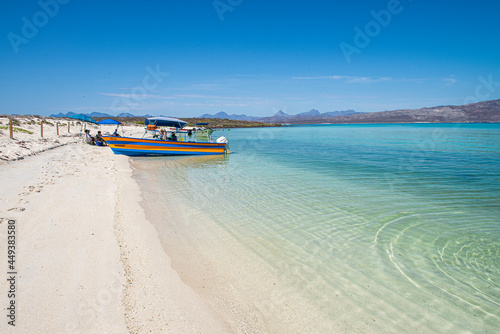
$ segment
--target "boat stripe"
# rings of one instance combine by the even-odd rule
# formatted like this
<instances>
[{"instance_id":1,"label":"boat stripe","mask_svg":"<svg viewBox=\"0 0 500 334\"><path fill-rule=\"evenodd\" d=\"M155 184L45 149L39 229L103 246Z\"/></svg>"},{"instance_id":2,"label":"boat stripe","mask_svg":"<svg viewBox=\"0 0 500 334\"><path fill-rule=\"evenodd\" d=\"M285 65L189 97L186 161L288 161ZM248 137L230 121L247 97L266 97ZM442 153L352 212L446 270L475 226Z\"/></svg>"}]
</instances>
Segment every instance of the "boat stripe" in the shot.
<instances>
[{"instance_id":1,"label":"boat stripe","mask_svg":"<svg viewBox=\"0 0 500 334\"><path fill-rule=\"evenodd\" d=\"M195 151L204 152L218 152L222 153L224 151L224 147L217 148L195 147L172 147L144 145L122 144L116 144L108 143L109 147L113 149L114 148L134 150L151 151L163 151L186 152L197 152Z\"/></svg>"},{"instance_id":2,"label":"boat stripe","mask_svg":"<svg viewBox=\"0 0 500 334\"><path fill-rule=\"evenodd\" d=\"M202 146L224 147L226 143L216 143L194 142L170 141L155 140L149 139L141 139L122 137L111 137L103 136L103 138L108 144L111 143L115 144L120 143L136 143L142 145L152 145L159 146L157 145L182 146Z\"/></svg>"},{"instance_id":3,"label":"boat stripe","mask_svg":"<svg viewBox=\"0 0 500 334\"><path fill-rule=\"evenodd\" d=\"M137 156L160 155L220 155L225 154L222 152L217 152L195 151L190 152L182 151L160 150L139 150L123 148L111 148L115 154L123 154L129 156Z\"/></svg>"}]
</instances>

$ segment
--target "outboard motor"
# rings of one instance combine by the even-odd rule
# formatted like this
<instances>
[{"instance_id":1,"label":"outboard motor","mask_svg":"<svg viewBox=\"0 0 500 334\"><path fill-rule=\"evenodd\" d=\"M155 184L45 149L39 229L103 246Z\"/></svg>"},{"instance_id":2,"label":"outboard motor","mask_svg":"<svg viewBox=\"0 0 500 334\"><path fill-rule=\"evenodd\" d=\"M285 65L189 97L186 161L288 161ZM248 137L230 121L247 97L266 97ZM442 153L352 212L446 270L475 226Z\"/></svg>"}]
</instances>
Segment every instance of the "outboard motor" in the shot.
<instances>
[{"instance_id":1,"label":"outboard motor","mask_svg":"<svg viewBox=\"0 0 500 334\"><path fill-rule=\"evenodd\" d=\"M220 137L216 139L216 143L223 143L227 144L225 145L224 154L230 154L231 152L229 148L229 146L227 138L223 136Z\"/></svg>"},{"instance_id":2,"label":"outboard motor","mask_svg":"<svg viewBox=\"0 0 500 334\"><path fill-rule=\"evenodd\" d=\"M218 143L227 143L228 141L226 137L222 136L216 139L217 144Z\"/></svg>"}]
</instances>

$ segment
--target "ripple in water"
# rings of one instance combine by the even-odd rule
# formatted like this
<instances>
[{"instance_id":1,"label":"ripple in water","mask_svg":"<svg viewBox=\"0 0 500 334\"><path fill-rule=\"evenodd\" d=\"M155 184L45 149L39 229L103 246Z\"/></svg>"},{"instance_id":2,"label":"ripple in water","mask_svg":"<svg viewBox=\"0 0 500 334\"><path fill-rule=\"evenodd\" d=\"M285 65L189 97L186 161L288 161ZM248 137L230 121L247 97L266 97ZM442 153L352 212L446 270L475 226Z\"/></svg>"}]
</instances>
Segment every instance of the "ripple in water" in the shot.
<instances>
[{"instance_id":1,"label":"ripple in water","mask_svg":"<svg viewBox=\"0 0 500 334\"><path fill-rule=\"evenodd\" d=\"M199 157L189 158L135 159L136 177L143 181L146 201L168 213L168 204L160 204L159 199L176 198L175 204L188 212L195 209L211 219L203 233L211 233L209 238L213 243L201 254L214 266L239 252L224 255L224 248L234 244L255 256L256 261L239 259L235 265L248 279L237 277L239 291L264 317L285 319L301 308L289 306L299 300L309 306L303 328L327 328L342 332L423 332L484 333L493 332L500 327L500 185L500 125L410 126L347 126L311 127L269 130L232 130L230 136L232 155L224 159ZM266 271L272 279L283 283L263 291L251 277ZM274 308L269 305L269 295L277 296ZM221 277L232 277L232 273L224 273L219 267ZM346 327L336 327L340 322ZM249 136L258 140L248 141Z\"/></svg>"}]
</instances>

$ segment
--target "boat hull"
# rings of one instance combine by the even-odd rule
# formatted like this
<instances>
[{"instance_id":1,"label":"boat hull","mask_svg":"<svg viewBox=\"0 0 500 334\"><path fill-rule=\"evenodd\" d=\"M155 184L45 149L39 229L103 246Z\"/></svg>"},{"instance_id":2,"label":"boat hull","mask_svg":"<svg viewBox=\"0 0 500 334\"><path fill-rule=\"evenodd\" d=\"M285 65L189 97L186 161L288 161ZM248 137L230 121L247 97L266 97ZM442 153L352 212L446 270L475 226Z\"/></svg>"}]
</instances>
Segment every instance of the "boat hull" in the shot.
<instances>
[{"instance_id":1,"label":"boat hull","mask_svg":"<svg viewBox=\"0 0 500 334\"><path fill-rule=\"evenodd\" d=\"M103 138L115 154L120 154L130 156L160 156L183 155L221 155L226 153L226 143L214 143L173 141L169 141L150 139L144 139L125 137L102 136Z\"/></svg>"}]
</instances>

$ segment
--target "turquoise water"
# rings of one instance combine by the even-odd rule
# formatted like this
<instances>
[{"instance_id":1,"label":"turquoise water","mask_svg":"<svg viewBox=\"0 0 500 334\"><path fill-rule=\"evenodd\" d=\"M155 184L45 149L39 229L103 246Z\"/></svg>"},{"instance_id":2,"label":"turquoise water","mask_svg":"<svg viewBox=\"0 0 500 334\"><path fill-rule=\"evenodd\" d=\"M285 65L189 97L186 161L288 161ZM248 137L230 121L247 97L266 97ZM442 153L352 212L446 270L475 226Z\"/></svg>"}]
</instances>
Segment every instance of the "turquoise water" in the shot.
<instances>
[{"instance_id":1,"label":"turquoise water","mask_svg":"<svg viewBox=\"0 0 500 334\"><path fill-rule=\"evenodd\" d=\"M245 310L259 315L258 322L270 332L386 332L495 333L500 327L500 125L419 124L415 125L344 125L310 126L258 129L235 129L214 134L228 137L232 153L229 157L134 158L135 177L141 182L146 210L156 213L151 217L169 251L169 246L179 268L199 255L196 273L186 271L184 279L196 285L205 271L220 289L228 279L245 305ZM268 279L273 281L273 287L265 286ZM174 214L176 219L160 218ZM227 270L228 263L235 266Z\"/></svg>"}]
</instances>

